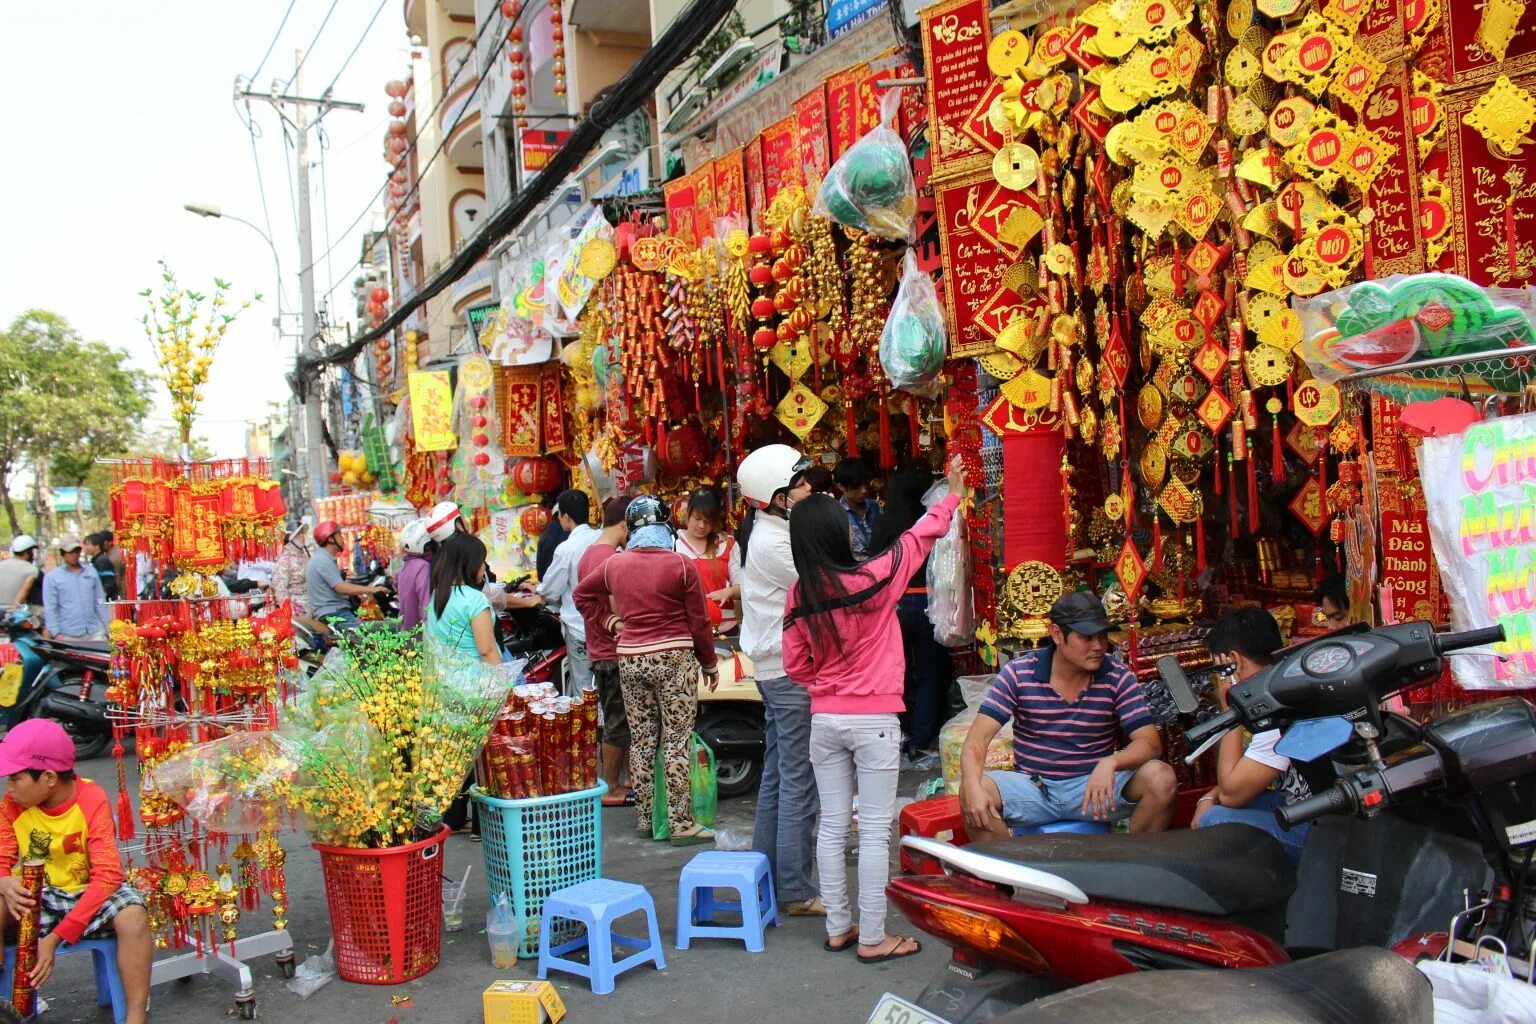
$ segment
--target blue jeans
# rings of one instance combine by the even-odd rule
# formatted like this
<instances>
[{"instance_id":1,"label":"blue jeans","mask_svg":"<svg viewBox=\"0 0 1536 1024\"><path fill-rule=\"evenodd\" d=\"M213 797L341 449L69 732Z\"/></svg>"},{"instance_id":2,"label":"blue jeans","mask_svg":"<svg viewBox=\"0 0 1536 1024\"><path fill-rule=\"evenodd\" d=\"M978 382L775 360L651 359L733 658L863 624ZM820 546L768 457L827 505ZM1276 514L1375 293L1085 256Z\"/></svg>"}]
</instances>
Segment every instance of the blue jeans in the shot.
<instances>
[{"instance_id":1,"label":"blue jeans","mask_svg":"<svg viewBox=\"0 0 1536 1024\"><path fill-rule=\"evenodd\" d=\"M1199 824L1200 828L1228 823L1248 825L1265 831L1278 840L1293 863L1298 863L1312 823L1300 824L1288 830L1283 829L1274 814L1275 809L1286 804L1284 794L1274 791L1264 791L1253 799L1246 807L1236 808L1221 806L1212 806L1201 818Z\"/></svg>"},{"instance_id":2,"label":"blue jeans","mask_svg":"<svg viewBox=\"0 0 1536 1024\"><path fill-rule=\"evenodd\" d=\"M1134 776L1136 771L1115 772L1113 789L1117 802L1107 819L1096 818L1082 807L1090 775L1047 779L1017 771L994 770L984 773L998 788L1003 803L1002 816L1009 828L1039 825L1057 821L1090 821L1101 820L1118 821L1128 817L1134 812L1136 804L1125 799L1124 791Z\"/></svg>"},{"instance_id":3,"label":"blue jeans","mask_svg":"<svg viewBox=\"0 0 1536 1024\"><path fill-rule=\"evenodd\" d=\"M902 718L909 753L929 748L936 742L945 711L945 699L949 691L951 662L948 650L934 640L933 627L927 616L928 595L921 594L905 594L897 603L897 615L902 635L906 666L904 694L906 711Z\"/></svg>"},{"instance_id":4,"label":"blue jeans","mask_svg":"<svg viewBox=\"0 0 1536 1024\"><path fill-rule=\"evenodd\" d=\"M810 759L811 714L808 690L785 677L756 680L764 702L765 728L764 762L755 815L753 849L768 857L774 868L777 899L787 902L807 901L818 894L812 875L819 802Z\"/></svg>"}]
</instances>

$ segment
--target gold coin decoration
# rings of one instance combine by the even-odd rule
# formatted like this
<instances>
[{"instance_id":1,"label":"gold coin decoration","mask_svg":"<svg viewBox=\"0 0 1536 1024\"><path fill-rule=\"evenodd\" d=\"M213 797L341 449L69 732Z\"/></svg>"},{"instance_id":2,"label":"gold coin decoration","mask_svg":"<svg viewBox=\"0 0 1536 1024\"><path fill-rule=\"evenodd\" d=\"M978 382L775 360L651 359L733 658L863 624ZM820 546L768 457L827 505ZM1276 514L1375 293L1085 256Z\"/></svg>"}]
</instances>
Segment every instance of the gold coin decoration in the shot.
<instances>
[{"instance_id":1,"label":"gold coin decoration","mask_svg":"<svg viewBox=\"0 0 1536 1024\"><path fill-rule=\"evenodd\" d=\"M1018 613L1031 616L1039 616L1047 614L1054 603L1064 593L1060 573L1048 564L1037 561L1027 561L1021 563L1010 572L1004 587L1004 599Z\"/></svg>"},{"instance_id":2,"label":"gold coin decoration","mask_svg":"<svg viewBox=\"0 0 1536 1024\"><path fill-rule=\"evenodd\" d=\"M995 180L1006 188L1017 191L1022 191L1035 185L1039 172L1039 156L1033 148L1023 143L1013 142L1005 145L994 155L992 169Z\"/></svg>"},{"instance_id":3,"label":"gold coin decoration","mask_svg":"<svg viewBox=\"0 0 1536 1024\"><path fill-rule=\"evenodd\" d=\"M1254 387L1273 387L1281 385L1289 378L1292 367L1291 357L1283 350L1267 344L1260 344L1247 354L1247 367L1249 379Z\"/></svg>"}]
</instances>

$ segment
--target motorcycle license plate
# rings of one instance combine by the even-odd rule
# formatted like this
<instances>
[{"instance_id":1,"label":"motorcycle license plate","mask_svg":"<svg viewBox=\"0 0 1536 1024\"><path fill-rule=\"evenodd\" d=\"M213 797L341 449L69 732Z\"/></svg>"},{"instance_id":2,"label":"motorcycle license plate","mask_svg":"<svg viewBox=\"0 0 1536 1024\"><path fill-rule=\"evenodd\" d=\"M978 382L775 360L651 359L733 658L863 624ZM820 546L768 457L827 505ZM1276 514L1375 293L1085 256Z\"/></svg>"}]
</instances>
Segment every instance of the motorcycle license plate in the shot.
<instances>
[{"instance_id":1,"label":"motorcycle license plate","mask_svg":"<svg viewBox=\"0 0 1536 1024\"><path fill-rule=\"evenodd\" d=\"M918 1007L910 1002L893 994L888 993L881 996L866 1024L950 1024L946 1020Z\"/></svg>"}]
</instances>

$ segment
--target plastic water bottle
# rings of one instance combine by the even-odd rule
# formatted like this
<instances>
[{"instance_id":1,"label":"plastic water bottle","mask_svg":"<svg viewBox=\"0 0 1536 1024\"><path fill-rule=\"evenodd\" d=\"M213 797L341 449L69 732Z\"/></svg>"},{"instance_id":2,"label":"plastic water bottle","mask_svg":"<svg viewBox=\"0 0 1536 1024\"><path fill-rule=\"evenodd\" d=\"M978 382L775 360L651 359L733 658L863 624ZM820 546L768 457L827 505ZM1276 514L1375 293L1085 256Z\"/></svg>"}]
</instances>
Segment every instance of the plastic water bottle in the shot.
<instances>
[{"instance_id":1,"label":"plastic water bottle","mask_svg":"<svg viewBox=\"0 0 1536 1024\"><path fill-rule=\"evenodd\" d=\"M498 969L511 969L516 967L518 950L522 935L521 923L514 912L506 893L497 893L492 908L487 914L486 930L493 966Z\"/></svg>"}]
</instances>

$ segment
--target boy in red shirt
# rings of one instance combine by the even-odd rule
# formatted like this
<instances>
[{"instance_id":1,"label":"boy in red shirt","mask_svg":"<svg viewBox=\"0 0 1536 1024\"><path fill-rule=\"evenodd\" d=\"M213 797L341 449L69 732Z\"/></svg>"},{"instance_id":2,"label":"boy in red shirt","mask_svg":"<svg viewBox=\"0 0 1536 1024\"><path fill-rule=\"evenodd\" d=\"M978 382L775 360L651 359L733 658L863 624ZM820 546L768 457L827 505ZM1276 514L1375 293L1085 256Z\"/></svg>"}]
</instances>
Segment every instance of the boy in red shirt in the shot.
<instances>
[{"instance_id":1,"label":"boy in red shirt","mask_svg":"<svg viewBox=\"0 0 1536 1024\"><path fill-rule=\"evenodd\" d=\"M7 778L8 792L0 802L0 866L18 871L22 850L35 830L53 834L41 898L39 950L31 984L39 988L52 976L58 946L111 932L117 936L119 969L127 1004L126 1024L142 1024L146 1021L152 957L152 938L142 897L126 882L116 843L110 802L99 784L76 777L74 744L62 727L47 719L32 719L13 727L0 742L0 775ZM15 924L34 904L16 873L0 874L0 897L9 913L5 921L6 932L14 934Z\"/></svg>"}]
</instances>

